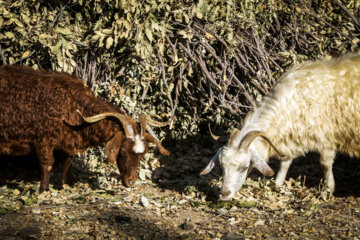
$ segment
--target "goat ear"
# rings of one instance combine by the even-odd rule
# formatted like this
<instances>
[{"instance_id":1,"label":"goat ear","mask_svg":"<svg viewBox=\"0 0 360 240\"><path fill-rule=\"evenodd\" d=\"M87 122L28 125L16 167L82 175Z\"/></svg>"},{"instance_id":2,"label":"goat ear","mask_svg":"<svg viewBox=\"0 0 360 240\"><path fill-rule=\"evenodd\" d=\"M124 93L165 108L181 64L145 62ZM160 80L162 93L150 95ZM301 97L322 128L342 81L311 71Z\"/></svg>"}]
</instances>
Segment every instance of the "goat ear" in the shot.
<instances>
[{"instance_id":1,"label":"goat ear","mask_svg":"<svg viewBox=\"0 0 360 240\"><path fill-rule=\"evenodd\" d=\"M160 142L161 141L159 141L149 134L147 133L145 133L145 137L144 135L146 141L154 143L158 148L161 154L165 156L169 156L170 154L170 152L163 147Z\"/></svg>"},{"instance_id":2,"label":"goat ear","mask_svg":"<svg viewBox=\"0 0 360 240\"><path fill-rule=\"evenodd\" d=\"M259 170L260 172L266 176L273 176L274 174L274 172L271 168L266 162L264 159L262 159L258 153L254 152L252 160L253 166Z\"/></svg>"},{"instance_id":3,"label":"goat ear","mask_svg":"<svg viewBox=\"0 0 360 240\"><path fill-rule=\"evenodd\" d=\"M106 143L105 150L106 157L107 157L110 163L115 164L119 153L120 147L124 138L124 134L120 131L118 133L117 132L113 138L112 138Z\"/></svg>"},{"instance_id":4,"label":"goat ear","mask_svg":"<svg viewBox=\"0 0 360 240\"><path fill-rule=\"evenodd\" d=\"M234 146L235 142L234 143L235 139L239 133L241 131L237 128L233 128L235 129L231 132L228 142L229 147L230 146Z\"/></svg>"}]
</instances>

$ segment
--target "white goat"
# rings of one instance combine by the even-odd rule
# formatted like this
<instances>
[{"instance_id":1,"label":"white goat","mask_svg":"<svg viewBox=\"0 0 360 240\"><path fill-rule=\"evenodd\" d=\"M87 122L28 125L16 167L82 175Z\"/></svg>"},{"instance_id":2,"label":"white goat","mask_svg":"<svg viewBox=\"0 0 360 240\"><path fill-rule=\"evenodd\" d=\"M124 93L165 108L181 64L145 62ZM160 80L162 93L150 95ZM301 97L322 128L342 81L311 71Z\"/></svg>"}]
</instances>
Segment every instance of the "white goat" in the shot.
<instances>
[{"instance_id":1,"label":"white goat","mask_svg":"<svg viewBox=\"0 0 360 240\"><path fill-rule=\"evenodd\" d=\"M223 171L223 178L220 199L229 201L242 186L247 176L254 167L267 176L271 176L275 173L267 164L269 157L275 157L281 160L280 168L275 181L278 186L283 184L288 170L294 158L304 155L311 150L320 153L320 163L324 171L326 185L332 193L335 189L335 185L332 167L336 152L348 153L351 157L360 157L360 54L355 54L336 59L328 59L320 61L307 63L294 67L282 76L272 91L245 119L242 130L235 129L231 134L227 145L220 148L208 165L200 174L208 174L214 166L216 161L219 160Z\"/></svg>"}]
</instances>

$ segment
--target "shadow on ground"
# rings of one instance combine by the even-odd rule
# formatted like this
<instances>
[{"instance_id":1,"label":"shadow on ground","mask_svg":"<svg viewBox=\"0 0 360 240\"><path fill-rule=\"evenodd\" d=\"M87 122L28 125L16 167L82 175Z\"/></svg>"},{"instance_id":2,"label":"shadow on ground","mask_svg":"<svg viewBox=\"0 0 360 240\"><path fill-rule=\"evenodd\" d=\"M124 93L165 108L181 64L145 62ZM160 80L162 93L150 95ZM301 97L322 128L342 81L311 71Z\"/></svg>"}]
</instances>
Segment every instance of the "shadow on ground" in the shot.
<instances>
[{"instance_id":1,"label":"shadow on ground","mask_svg":"<svg viewBox=\"0 0 360 240\"><path fill-rule=\"evenodd\" d=\"M202 177L199 174L206 166L221 144L211 141L204 144L192 144L187 147L176 145L172 150L172 155L167 158L161 158L161 162L164 167L155 170L154 178L153 180L159 187L182 193L189 187L193 186L208 196L207 200L216 201L219 193L219 187L213 186L210 182L220 178L222 174L219 164L216 165L211 173ZM333 168L336 186L336 190L334 194L337 197L360 196L360 159L352 158L346 155L337 155ZM305 156L295 159L292 164L287 175L287 179L292 178L296 179L300 178L304 185L309 188L314 187L319 189L324 188L323 171L318 160L320 156L316 153L310 153ZM279 168L279 160L275 159L270 159L269 165L272 167L276 174ZM249 177L255 181L260 177L266 177L254 169Z\"/></svg>"},{"instance_id":2,"label":"shadow on ground","mask_svg":"<svg viewBox=\"0 0 360 240\"><path fill-rule=\"evenodd\" d=\"M154 221L150 221L143 212L132 209L104 209L100 212L97 205L85 205L83 208L86 209L86 214L82 214L81 210L82 206L77 206L75 210L73 206L54 206L48 209L43 206L42 212L49 210L49 213L56 212L61 208L62 213L68 215L77 212L77 214L72 220L72 227L68 227L60 225L53 229L49 229L44 221L53 221L51 214L47 215L39 215L19 213L12 213L4 215L0 219L0 235L1 239L89 239L107 239L108 235L121 239L136 239L151 240L156 239L160 240L171 239L181 239L181 233L177 232L172 228L164 223L159 224ZM82 227L76 228L77 223L81 225L89 225L90 227L86 228ZM196 238L196 233L190 234Z\"/></svg>"},{"instance_id":3,"label":"shadow on ground","mask_svg":"<svg viewBox=\"0 0 360 240\"><path fill-rule=\"evenodd\" d=\"M199 191L204 193L209 201L217 201L219 191L219 187L211 183L221 177L221 169L218 163L214 168L212 172L204 176L198 175L206 166L217 150L225 141L220 142L209 139L205 140L201 140L194 138L182 143L174 143L172 146L168 147L172 154L168 157L157 155L160 160L162 167L156 169L153 173L152 180L161 188L183 193L194 187ZM41 174L39 163L35 155L17 157L1 156L2 166L0 170L0 187L5 185L9 188L21 188L17 181L22 181L30 183L39 182ZM339 155L336 159L333 168L336 186L335 196L340 197L352 196L356 197L360 196L360 160L343 155ZM306 187L311 187L322 188L323 173L318 160L319 156L315 153L311 153L294 160L287 175L287 180L289 177L296 179L300 178ZM57 189L61 188L61 179L62 163L56 161L51 176L50 182ZM85 177L80 178L75 178L75 181L89 182L91 189L100 189L98 182L91 179L96 178L95 174L89 170L83 169L82 173ZM276 173L279 167L279 161L276 159L270 159L269 165L273 168ZM253 170L249 177L255 180L263 176L257 170Z\"/></svg>"}]
</instances>

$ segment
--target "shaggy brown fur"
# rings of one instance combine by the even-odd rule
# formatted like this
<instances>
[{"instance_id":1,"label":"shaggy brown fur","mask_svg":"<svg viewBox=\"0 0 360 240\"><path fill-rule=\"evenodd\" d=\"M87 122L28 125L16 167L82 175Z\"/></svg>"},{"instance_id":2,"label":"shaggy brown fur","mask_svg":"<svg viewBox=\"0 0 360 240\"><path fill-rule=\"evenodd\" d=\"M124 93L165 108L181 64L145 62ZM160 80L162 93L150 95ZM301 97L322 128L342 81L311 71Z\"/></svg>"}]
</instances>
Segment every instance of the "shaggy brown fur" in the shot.
<instances>
[{"instance_id":1,"label":"shaggy brown fur","mask_svg":"<svg viewBox=\"0 0 360 240\"><path fill-rule=\"evenodd\" d=\"M141 158L148 150L146 143L143 153L136 153L132 148L135 143L134 139L128 138L124 133L123 127L118 119L111 117L92 123L86 123L76 110L80 111L86 117L107 112L115 112L126 115L123 111L117 109L107 102L96 96L86 87L81 79L74 75L52 71L35 70L25 66L0 66L0 154L13 155L26 155L32 151L36 153L41 165L42 173L40 191L49 190L49 176L54 160L53 152L59 150L64 153L64 166L62 180L65 184L67 174L71 164L71 156L84 151L89 147L106 143L106 154L110 162L118 165L124 184L128 187L135 182L137 169ZM170 154L156 139L145 133L145 141L154 142L164 156ZM138 134L137 123L127 115L126 120L132 127L134 134Z\"/></svg>"}]
</instances>

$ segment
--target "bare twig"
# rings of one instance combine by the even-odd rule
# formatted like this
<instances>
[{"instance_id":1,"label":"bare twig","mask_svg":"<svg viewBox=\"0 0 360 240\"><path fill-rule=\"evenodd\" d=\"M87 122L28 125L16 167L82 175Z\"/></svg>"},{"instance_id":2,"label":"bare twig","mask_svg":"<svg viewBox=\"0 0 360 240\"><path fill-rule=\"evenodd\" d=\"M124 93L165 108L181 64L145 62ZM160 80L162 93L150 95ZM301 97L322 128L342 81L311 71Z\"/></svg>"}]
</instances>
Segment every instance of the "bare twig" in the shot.
<instances>
[{"instance_id":1,"label":"bare twig","mask_svg":"<svg viewBox=\"0 0 360 240\"><path fill-rule=\"evenodd\" d=\"M24 57L22 57L22 58L15 61L10 64L13 65L26 59L31 57L36 51L34 49L31 53Z\"/></svg>"},{"instance_id":2,"label":"bare twig","mask_svg":"<svg viewBox=\"0 0 360 240\"><path fill-rule=\"evenodd\" d=\"M159 51L157 51L157 56L159 60L161 71L164 84L164 85L167 91L168 88L168 85L166 79L165 68L162 58L159 53Z\"/></svg>"},{"instance_id":3,"label":"bare twig","mask_svg":"<svg viewBox=\"0 0 360 240\"><path fill-rule=\"evenodd\" d=\"M202 59L201 60L193 55L190 51L191 50L187 48L181 43L179 43L179 45L189 57L192 61L198 63L203 72L208 80L215 86L219 89L221 89L220 85L215 81L207 69L204 62L200 62Z\"/></svg>"},{"instance_id":4,"label":"bare twig","mask_svg":"<svg viewBox=\"0 0 360 240\"><path fill-rule=\"evenodd\" d=\"M195 22L194 21L193 25L195 28L205 33L209 33L210 34L216 39L220 42L226 47L228 47L228 46L224 40L218 35L215 33L209 30L204 27L200 26L200 24Z\"/></svg>"},{"instance_id":5,"label":"bare twig","mask_svg":"<svg viewBox=\"0 0 360 240\"><path fill-rule=\"evenodd\" d=\"M174 58L174 60L173 58L174 62L178 55L177 52L176 47L171 41L168 35L166 35L166 39L167 41L170 45L172 49L174 56L173 54Z\"/></svg>"},{"instance_id":6,"label":"bare twig","mask_svg":"<svg viewBox=\"0 0 360 240\"><path fill-rule=\"evenodd\" d=\"M216 54L214 50L206 43L202 41L199 42L199 43L204 46L207 51L209 51L216 60L224 70L225 70L232 76L233 76L236 81L241 88L244 92L243 93L246 98L251 104L253 106L255 106L255 102L248 92L243 84L236 76L231 68L226 67L226 66L220 59Z\"/></svg>"},{"instance_id":7,"label":"bare twig","mask_svg":"<svg viewBox=\"0 0 360 240\"><path fill-rule=\"evenodd\" d=\"M150 81L148 81L146 86L141 97L141 101L143 102L147 94L148 90L150 87Z\"/></svg>"},{"instance_id":8,"label":"bare twig","mask_svg":"<svg viewBox=\"0 0 360 240\"><path fill-rule=\"evenodd\" d=\"M360 25L360 24L356 17L352 14L350 13L348 9L337 0L332 0L346 13L347 13L355 24L355 26L358 30Z\"/></svg>"},{"instance_id":9,"label":"bare twig","mask_svg":"<svg viewBox=\"0 0 360 240\"><path fill-rule=\"evenodd\" d=\"M1 47L1 43L0 46L0 53L3 63L3 65L6 65L7 63L3 52Z\"/></svg>"},{"instance_id":10,"label":"bare twig","mask_svg":"<svg viewBox=\"0 0 360 240\"><path fill-rule=\"evenodd\" d=\"M122 66L118 73L118 76L123 76L124 74L125 68L126 70L125 66Z\"/></svg>"},{"instance_id":11,"label":"bare twig","mask_svg":"<svg viewBox=\"0 0 360 240\"><path fill-rule=\"evenodd\" d=\"M351 41L353 40L348 36L348 35L344 33L340 30L331 24L327 22L327 21L320 17L315 14L311 13L312 12L307 11L307 15L308 14L313 17L316 18L316 19L321 21L326 25L330 27L336 31L348 40Z\"/></svg>"}]
</instances>

